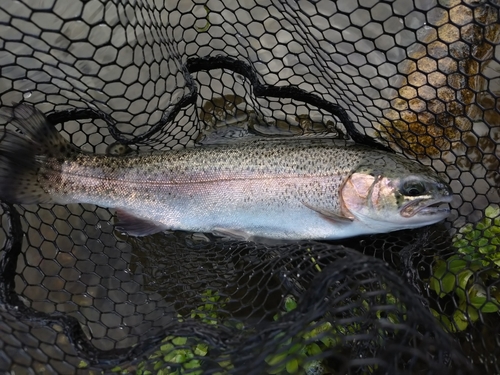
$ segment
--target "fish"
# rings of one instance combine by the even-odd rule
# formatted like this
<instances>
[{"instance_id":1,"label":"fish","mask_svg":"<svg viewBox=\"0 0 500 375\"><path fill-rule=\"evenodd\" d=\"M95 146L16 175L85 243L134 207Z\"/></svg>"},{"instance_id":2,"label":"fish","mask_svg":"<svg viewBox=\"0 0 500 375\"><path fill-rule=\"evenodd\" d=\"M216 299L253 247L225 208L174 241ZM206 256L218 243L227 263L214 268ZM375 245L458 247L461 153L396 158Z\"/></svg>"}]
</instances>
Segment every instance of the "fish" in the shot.
<instances>
[{"instance_id":1,"label":"fish","mask_svg":"<svg viewBox=\"0 0 500 375\"><path fill-rule=\"evenodd\" d=\"M80 149L65 139L35 106L24 103L2 110L2 115L11 125L0 128L0 200L14 204L31 204L52 203L56 204L87 203L116 210L116 230L132 236L145 236L167 230L179 230L212 234L247 241L258 239L295 240L332 240L367 234L383 233L433 224L448 218L452 196L451 187L430 168L403 156L347 142L321 139L281 140L262 140L210 145L175 150L142 152L123 155L94 154Z\"/></svg>"}]
</instances>

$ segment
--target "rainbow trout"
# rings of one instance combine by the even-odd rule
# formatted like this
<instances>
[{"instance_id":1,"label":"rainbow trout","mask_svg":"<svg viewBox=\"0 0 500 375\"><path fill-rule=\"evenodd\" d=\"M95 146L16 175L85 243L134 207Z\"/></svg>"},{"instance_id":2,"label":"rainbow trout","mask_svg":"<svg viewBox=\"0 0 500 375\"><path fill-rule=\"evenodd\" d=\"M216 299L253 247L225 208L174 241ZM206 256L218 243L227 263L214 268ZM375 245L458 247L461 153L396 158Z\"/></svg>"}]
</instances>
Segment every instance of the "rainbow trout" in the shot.
<instances>
[{"instance_id":1,"label":"rainbow trout","mask_svg":"<svg viewBox=\"0 0 500 375\"><path fill-rule=\"evenodd\" d=\"M214 233L246 240L265 238L290 240L309 239L336 239L365 234L387 232L431 224L445 219L449 213L448 207L437 207L452 200L451 188L430 169L400 156L360 146L321 140L250 141L233 144L207 146L178 150L121 156L97 155L82 151L62 137L35 106L20 104L8 113L9 121L19 132L4 127L1 131L0 150L0 200L20 204L55 203L87 203L117 209L118 230L136 236L144 236L164 230L179 230Z\"/></svg>"}]
</instances>

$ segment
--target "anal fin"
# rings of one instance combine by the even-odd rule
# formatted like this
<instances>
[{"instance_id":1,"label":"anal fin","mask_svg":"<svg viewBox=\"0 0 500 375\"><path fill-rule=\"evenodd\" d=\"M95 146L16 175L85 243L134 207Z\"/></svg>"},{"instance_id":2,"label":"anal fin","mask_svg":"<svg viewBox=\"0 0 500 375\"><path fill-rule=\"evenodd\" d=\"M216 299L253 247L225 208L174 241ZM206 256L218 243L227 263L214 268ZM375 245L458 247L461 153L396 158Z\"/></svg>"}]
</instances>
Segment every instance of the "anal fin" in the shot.
<instances>
[{"instance_id":1,"label":"anal fin","mask_svg":"<svg viewBox=\"0 0 500 375\"><path fill-rule=\"evenodd\" d=\"M151 235L168 229L166 226L160 223L149 220L135 216L121 209L116 210L118 221L115 227L117 230L125 233L132 236L138 236L136 237Z\"/></svg>"}]
</instances>

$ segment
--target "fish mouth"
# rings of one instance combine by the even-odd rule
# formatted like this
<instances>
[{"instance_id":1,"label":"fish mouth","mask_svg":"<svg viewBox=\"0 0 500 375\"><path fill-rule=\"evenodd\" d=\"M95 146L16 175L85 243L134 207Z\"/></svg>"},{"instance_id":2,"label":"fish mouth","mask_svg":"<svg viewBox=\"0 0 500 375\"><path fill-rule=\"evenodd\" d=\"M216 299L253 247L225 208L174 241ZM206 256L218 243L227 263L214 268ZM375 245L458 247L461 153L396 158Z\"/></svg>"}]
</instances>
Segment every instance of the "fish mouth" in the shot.
<instances>
[{"instance_id":1,"label":"fish mouth","mask_svg":"<svg viewBox=\"0 0 500 375\"><path fill-rule=\"evenodd\" d=\"M408 203L401 209L401 215L406 218L414 217L415 215L424 216L440 216L445 217L450 214L450 209L448 205L451 201L452 196L432 200L422 199L418 199Z\"/></svg>"}]
</instances>

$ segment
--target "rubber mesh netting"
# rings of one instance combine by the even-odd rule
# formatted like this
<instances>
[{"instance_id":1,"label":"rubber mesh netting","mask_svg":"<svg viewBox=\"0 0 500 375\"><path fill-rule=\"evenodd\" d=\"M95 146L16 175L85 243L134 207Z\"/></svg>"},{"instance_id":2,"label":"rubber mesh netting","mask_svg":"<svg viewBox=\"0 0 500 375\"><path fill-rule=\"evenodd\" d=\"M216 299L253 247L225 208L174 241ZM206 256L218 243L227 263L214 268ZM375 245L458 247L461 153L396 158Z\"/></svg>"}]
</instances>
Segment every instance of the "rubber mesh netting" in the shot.
<instances>
[{"instance_id":1,"label":"rubber mesh netting","mask_svg":"<svg viewBox=\"0 0 500 375\"><path fill-rule=\"evenodd\" d=\"M5 374L74 374L128 373L143 374L335 374L500 373L500 232L499 187L500 91L499 2L478 0L408 1L344 0L315 2L266 0L145 0L127 1L11 0L0 2L0 104L5 107L22 101L34 104L74 144L89 152L122 154L138 148L168 150L241 135L270 137L317 136L345 137L376 147L387 147L435 168L453 187L452 215L446 223L416 230L330 242L303 242L269 245L239 242L202 234L175 232L137 238L124 236L114 230L114 211L90 205L55 205L15 206L2 202L0 282L0 373Z\"/></svg>"}]
</instances>

